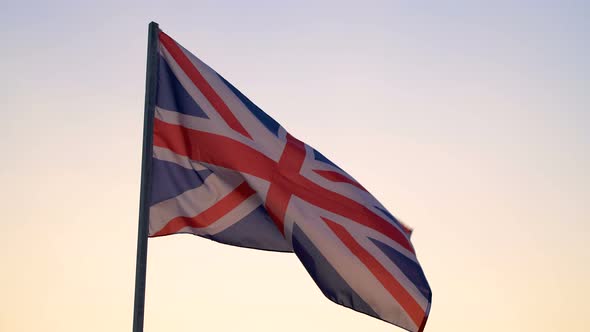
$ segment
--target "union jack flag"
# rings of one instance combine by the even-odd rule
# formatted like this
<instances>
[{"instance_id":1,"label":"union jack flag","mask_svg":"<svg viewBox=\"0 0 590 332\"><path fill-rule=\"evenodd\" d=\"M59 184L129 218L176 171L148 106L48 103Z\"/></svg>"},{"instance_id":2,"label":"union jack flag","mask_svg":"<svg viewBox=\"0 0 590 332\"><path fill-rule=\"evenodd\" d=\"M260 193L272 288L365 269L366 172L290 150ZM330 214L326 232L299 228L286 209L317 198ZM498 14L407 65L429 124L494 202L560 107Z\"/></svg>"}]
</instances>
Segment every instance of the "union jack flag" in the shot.
<instances>
[{"instance_id":1,"label":"union jack flag","mask_svg":"<svg viewBox=\"0 0 590 332\"><path fill-rule=\"evenodd\" d=\"M149 216L149 237L181 233L190 233L234 246L295 253L325 296L334 302L391 323L410 331L422 331L431 306L431 292L410 240L411 230L400 222L361 185L318 151L294 137L221 76L163 32L159 31L156 104L153 121L153 149L151 161Z\"/></svg>"}]
</instances>

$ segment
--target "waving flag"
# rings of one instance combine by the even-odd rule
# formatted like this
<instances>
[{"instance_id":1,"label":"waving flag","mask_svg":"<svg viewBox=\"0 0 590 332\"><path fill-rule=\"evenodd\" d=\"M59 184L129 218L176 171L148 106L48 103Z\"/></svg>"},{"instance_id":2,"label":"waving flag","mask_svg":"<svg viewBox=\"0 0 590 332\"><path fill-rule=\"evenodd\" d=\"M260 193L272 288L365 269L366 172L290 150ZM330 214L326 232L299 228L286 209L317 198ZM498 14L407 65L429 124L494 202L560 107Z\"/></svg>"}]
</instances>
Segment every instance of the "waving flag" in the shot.
<instances>
[{"instance_id":1,"label":"waving flag","mask_svg":"<svg viewBox=\"0 0 590 332\"><path fill-rule=\"evenodd\" d=\"M181 233L190 233L230 245L276 251L295 253L326 297L337 303L394 324L409 331L420 331L424 327L431 303L431 292L410 240L410 229L402 224L359 183L316 150L294 137L221 76L163 32L159 31L156 104L153 122L153 151L151 160L149 212L149 237Z\"/></svg>"}]
</instances>

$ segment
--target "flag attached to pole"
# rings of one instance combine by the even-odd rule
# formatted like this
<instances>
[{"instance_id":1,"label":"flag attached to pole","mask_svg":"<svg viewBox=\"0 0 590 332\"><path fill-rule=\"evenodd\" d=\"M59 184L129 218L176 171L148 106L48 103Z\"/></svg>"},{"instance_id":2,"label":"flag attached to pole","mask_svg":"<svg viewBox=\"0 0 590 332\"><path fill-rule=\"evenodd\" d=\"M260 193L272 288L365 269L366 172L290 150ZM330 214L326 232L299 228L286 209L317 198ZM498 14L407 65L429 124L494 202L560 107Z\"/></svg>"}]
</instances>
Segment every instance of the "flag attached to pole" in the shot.
<instances>
[{"instance_id":1,"label":"flag attached to pole","mask_svg":"<svg viewBox=\"0 0 590 332\"><path fill-rule=\"evenodd\" d=\"M221 76L163 32L158 30L157 79L153 125L152 157L146 185L150 237L182 233L190 233L234 246L295 253L326 297L337 303L391 323L410 331L421 331L424 327L431 303L431 292L410 240L411 230L400 222L359 183L316 150L294 137Z\"/></svg>"}]
</instances>

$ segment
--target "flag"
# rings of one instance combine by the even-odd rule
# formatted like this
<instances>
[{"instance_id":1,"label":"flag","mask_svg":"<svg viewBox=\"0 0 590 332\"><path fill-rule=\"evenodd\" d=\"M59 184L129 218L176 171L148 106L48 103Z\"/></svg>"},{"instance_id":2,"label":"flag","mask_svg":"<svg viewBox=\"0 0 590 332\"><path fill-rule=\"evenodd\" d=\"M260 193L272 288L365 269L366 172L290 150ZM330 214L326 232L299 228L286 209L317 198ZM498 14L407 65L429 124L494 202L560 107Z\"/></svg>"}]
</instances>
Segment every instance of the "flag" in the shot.
<instances>
[{"instance_id":1,"label":"flag","mask_svg":"<svg viewBox=\"0 0 590 332\"><path fill-rule=\"evenodd\" d=\"M153 119L153 141L148 182L149 194L149 237L189 233L229 245L274 251L295 253L324 295L334 302L388 322L410 331L421 331L424 327L431 303L431 292L410 240L411 230L400 222L357 181L318 151L293 136L220 75L160 30L158 34L157 86Z\"/></svg>"}]
</instances>

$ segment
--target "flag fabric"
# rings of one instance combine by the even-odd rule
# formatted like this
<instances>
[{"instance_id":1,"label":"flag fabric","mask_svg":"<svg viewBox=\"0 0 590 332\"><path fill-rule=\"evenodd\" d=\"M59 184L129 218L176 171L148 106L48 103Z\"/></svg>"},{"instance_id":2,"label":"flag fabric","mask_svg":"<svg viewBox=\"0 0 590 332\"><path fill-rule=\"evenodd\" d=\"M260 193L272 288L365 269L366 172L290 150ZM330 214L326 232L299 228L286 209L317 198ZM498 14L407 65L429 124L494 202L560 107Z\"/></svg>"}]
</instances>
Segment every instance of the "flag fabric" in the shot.
<instances>
[{"instance_id":1,"label":"flag fabric","mask_svg":"<svg viewBox=\"0 0 590 332\"><path fill-rule=\"evenodd\" d=\"M153 151L151 161L149 216L149 237L181 233L190 233L234 246L295 253L324 295L334 302L388 322L410 331L422 331L431 306L431 291L410 241L411 230L400 222L359 183L315 149L295 138L220 75L160 30L158 37L157 93L153 124Z\"/></svg>"}]
</instances>

